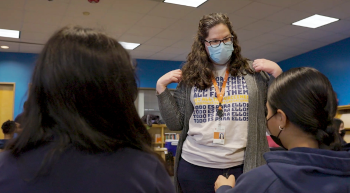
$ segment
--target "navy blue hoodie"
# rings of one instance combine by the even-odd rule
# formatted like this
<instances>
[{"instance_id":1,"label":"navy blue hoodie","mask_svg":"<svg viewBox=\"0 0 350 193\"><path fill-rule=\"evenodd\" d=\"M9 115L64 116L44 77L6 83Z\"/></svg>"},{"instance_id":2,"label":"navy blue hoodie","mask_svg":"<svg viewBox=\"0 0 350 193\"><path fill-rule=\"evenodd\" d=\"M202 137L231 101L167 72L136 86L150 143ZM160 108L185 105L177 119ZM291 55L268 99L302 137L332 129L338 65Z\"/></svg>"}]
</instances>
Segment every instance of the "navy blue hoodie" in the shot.
<instances>
[{"instance_id":1,"label":"navy blue hoodie","mask_svg":"<svg viewBox=\"0 0 350 193\"><path fill-rule=\"evenodd\" d=\"M278 192L288 193L350 193L350 152L341 151L343 152L318 149L306 148L294 148L288 151L277 151L265 153L264 155L267 165L259 167L244 174L239 177L234 188L227 186L221 186L215 193L280 193Z\"/></svg>"},{"instance_id":2,"label":"navy blue hoodie","mask_svg":"<svg viewBox=\"0 0 350 193\"><path fill-rule=\"evenodd\" d=\"M44 157L50 148L45 146L25 153L18 158L16 158L7 151L0 153L0 193L57 193L94 193L98 192L105 193L175 193L174 187L164 167L155 156L149 154L141 151L128 148L122 149L114 153L87 154L71 148L63 152L60 157L56 159L48 173L46 171L47 167L42 171L43 173L38 175L38 172L42 165Z\"/></svg>"}]
</instances>

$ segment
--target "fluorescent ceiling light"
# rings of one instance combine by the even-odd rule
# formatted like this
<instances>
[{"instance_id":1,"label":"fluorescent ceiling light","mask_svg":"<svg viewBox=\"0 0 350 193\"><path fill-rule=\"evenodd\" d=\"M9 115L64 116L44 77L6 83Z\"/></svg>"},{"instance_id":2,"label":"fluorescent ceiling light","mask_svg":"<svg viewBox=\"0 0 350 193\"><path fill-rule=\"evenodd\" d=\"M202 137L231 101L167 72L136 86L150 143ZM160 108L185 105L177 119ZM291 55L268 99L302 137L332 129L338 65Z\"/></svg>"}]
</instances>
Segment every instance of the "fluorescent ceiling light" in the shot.
<instances>
[{"instance_id":1,"label":"fluorescent ceiling light","mask_svg":"<svg viewBox=\"0 0 350 193\"><path fill-rule=\"evenodd\" d=\"M137 43L133 43L123 42L119 42L125 49L132 50L139 46L141 44Z\"/></svg>"},{"instance_id":2,"label":"fluorescent ceiling light","mask_svg":"<svg viewBox=\"0 0 350 193\"><path fill-rule=\"evenodd\" d=\"M18 38L19 40L20 36L20 31L14 30L0 29L0 37L14 38Z\"/></svg>"},{"instance_id":3,"label":"fluorescent ceiling light","mask_svg":"<svg viewBox=\"0 0 350 193\"><path fill-rule=\"evenodd\" d=\"M197 7L201 5L202 4L208 0L164 0L165 3L177 4L180 5L193 7Z\"/></svg>"},{"instance_id":4,"label":"fluorescent ceiling light","mask_svg":"<svg viewBox=\"0 0 350 193\"><path fill-rule=\"evenodd\" d=\"M9 49L9 46L1 46L2 49Z\"/></svg>"},{"instance_id":5,"label":"fluorescent ceiling light","mask_svg":"<svg viewBox=\"0 0 350 193\"><path fill-rule=\"evenodd\" d=\"M317 28L321 26L328 25L326 24L332 23L339 20L340 19L334 18L333 18L316 14L314 15L309 17L301 20L294 23L291 23L294 25L311 28Z\"/></svg>"}]
</instances>

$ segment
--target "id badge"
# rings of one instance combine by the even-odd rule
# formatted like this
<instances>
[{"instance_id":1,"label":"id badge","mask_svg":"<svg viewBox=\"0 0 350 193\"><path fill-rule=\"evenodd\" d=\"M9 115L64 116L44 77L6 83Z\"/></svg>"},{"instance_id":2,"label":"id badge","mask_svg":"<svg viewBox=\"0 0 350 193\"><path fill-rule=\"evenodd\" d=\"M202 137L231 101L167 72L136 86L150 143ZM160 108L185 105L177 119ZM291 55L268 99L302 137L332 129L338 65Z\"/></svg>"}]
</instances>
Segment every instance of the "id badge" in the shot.
<instances>
[{"instance_id":1,"label":"id badge","mask_svg":"<svg viewBox=\"0 0 350 193\"><path fill-rule=\"evenodd\" d=\"M225 128L224 126L218 125L219 126L215 127L214 132L214 136L213 143L216 144L223 144L221 145L225 144Z\"/></svg>"}]
</instances>

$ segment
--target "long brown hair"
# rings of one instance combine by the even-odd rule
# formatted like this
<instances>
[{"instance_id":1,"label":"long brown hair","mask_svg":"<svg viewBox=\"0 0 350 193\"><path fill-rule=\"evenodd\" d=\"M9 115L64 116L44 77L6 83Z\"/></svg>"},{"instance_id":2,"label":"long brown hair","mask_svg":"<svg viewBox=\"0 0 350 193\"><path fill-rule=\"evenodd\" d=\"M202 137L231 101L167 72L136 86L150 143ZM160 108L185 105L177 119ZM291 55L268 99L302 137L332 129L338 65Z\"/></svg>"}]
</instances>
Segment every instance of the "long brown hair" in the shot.
<instances>
[{"instance_id":1,"label":"long brown hair","mask_svg":"<svg viewBox=\"0 0 350 193\"><path fill-rule=\"evenodd\" d=\"M196 37L194 43L193 43L191 52L188 54L186 62L182 68L182 81L187 84L191 86L195 86L203 90L211 86L212 84L211 78L214 67L206 51L204 43L205 38L208 37L209 30L213 27L219 24L223 24L227 26L233 36L233 42L234 50L229 63L230 73L232 76L243 75L247 72L250 73L254 73L252 69L250 68L246 58L241 57L241 49L238 43L237 36L233 31L231 22L229 21L229 17L224 14L220 13L211 13L213 14L206 15L200 20Z\"/></svg>"}]
</instances>

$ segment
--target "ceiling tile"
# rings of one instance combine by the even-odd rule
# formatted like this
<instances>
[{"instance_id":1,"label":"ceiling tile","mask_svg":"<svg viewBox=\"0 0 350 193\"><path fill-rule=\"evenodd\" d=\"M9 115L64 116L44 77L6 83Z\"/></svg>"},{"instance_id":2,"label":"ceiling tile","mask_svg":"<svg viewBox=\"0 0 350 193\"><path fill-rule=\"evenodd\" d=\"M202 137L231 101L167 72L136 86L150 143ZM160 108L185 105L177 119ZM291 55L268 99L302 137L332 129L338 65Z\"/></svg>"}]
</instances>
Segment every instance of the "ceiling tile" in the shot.
<instances>
[{"instance_id":1,"label":"ceiling tile","mask_svg":"<svg viewBox=\"0 0 350 193\"><path fill-rule=\"evenodd\" d=\"M251 39L251 41L253 41L265 43L273 43L280 40L287 38L289 37L270 33L266 33Z\"/></svg>"},{"instance_id":2,"label":"ceiling tile","mask_svg":"<svg viewBox=\"0 0 350 193\"><path fill-rule=\"evenodd\" d=\"M322 30L337 33L345 34L345 35L349 34L350 30L350 21L343 20L339 20L339 21L323 26L318 28L320 30Z\"/></svg>"},{"instance_id":3,"label":"ceiling tile","mask_svg":"<svg viewBox=\"0 0 350 193\"><path fill-rule=\"evenodd\" d=\"M271 60L277 63L287 59L293 57L293 55L292 55L281 53L272 53L272 55L268 58ZM295 56L297 55L294 55L294 57Z\"/></svg>"},{"instance_id":4,"label":"ceiling tile","mask_svg":"<svg viewBox=\"0 0 350 193\"><path fill-rule=\"evenodd\" d=\"M256 0L257 2L264 3L269 5L278 6L276 7L281 7L285 8L295 4L304 0Z\"/></svg>"},{"instance_id":5,"label":"ceiling tile","mask_svg":"<svg viewBox=\"0 0 350 193\"><path fill-rule=\"evenodd\" d=\"M21 30L21 31L36 32L51 34L52 34L58 30L59 30L58 26L56 25L41 24L29 23L23 23Z\"/></svg>"},{"instance_id":6,"label":"ceiling tile","mask_svg":"<svg viewBox=\"0 0 350 193\"><path fill-rule=\"evenodd\" d=\"M290 9L284 9L280 11L271 15L264 19L266 19L267 20L279 22L287 24L291 24L295 22L310 16L312 16L312 14L299 11Z\"/></svg>"},{"instance_id":7,"label":"ceiling tile","mask_svg":"<svg viewBox=\"0 0 350 193\"><path fill-rule=\"evenodd\" d=\"M42 50L44 46L45 45L40 45L26 44L22 44L24 43L20 44L19 52L24 53L40 53Z\"/></svg>"},{"instance_id":8,"label":"ceiling tile","mask_svg":"<svg viewBox=\"0 0 350 193\"><path fill-rule=\"evenodd\" d=\"M133 43L139 43L141 44L145 42L151 38L149 37L145 37L130 35L125 34L118 38L119 41L121 41Z\"/></svg>"},{"instance_id":9,"label":"ceiling tile","mask_svg":"<svg viewBox=\"0 0 350 193\"><path fill-rule=\"evenodd\" d=\"M179 48L169 47L165 49L159 52L162 53L171 54L175 55L186 54L187 52L187 55L190 51L190 48L185 48L187 49Z\"/></svg>"},{"instance_id":10,"label":"ceiling tile","mask_svg":"<svg viewBox=\"0 0 350 193\"><path fill-rule=\"evenodd\" d=\"M332 43L345 39L350 37L350 34L331 34L333 35L323 37L323 38L318 39L318 41L326 42L328 43Z\"/></svg>"},{"instance_id":11,"label":"ceiling tile","mask_svg":"<svg viewBox=\"0 0 350 193\"><path fill-rule=\"evenodd\" d=\"M287 46L291 46L298 47L302 49L301 45L305 44L306 42L310 42L310 41L303 39L294 37L291 37L275 42L275 44Z\"/></svg>"},{"instance_id":12,"label":"ceiling tile","mask_svg":"<svg viewBox=\"0 0 350 193\"><path fill-rule=\"evenodd\" d=\"M295 37L305 39L311 40L315 40L320 39L327 36L330 36L335 33L320 30L316 29L313 29L315 30L304 32L303 33L293 36Z\"/></svg>"},{"instance_id":13,"label":"ceiling tile","mask_svg":"<svg viewBox=\"0 0 350 193\"><path fill-rule=\"evenodd\" d=\"M184 54L182 54L178 56L176 56L170 60L177 61L184 61L184 63L187 59L188 53Z\"/></svg>"},{"instance_id":14,"label":"ceiling tile","mask_svg":"<svg viewBox=\"0 0 350 193\"><path fill-rule=\"evenodd\" d=\"M1 1L0 2L0 7L3 9L9 10L13 10L17 9L19 10L23 10L25 5L26 0L3 0Z\"/></svg>"},{"instance_id":15,"label":"ceiling tile","mask_svg":"<svg viewBox=\"0 0 350 193\"><path fill-rule=\"evenodd\" d=\"M132 26L131 24L119 23L115 23L110 25L100 24L99 22L99 25L103 26L103 27L105 30L106 31L110 34L123 34L131 28Z\"/></svg>"},{"instance_id":16,"label":"ceiling tile","mask_svg":"<svg viewBox=\"0 0 350 193\"><path fill-rule=\"evenodd\" d=\"M149 40L145 43L148 45L157 46L170 46L178 41L174 40L166 39L154 38L153 38Z\"/></svg>"},{"instance_id":17,"label":"ceiling tile","mask_svg":"<svg viewBox=\"0 0 350 193\"><path fill-rule=\"evenodd\" d=\"M21 34L21 39L20 37L21 42L37 43L41 44L45 44L52 34L50 34L42 33L38 32L22 31Z\"/></svg>"},{"instance_id":18,"label":"ceiling tile","mask_svg":"<svg viewBox=\"0 0 350 193\"><path fill-rule=\"evenodd\" d=\"M168 27L168 29L181 30L187 29L185 30L187 31L192 31L197 32L199 20L198 21L194 20L189 20L181 19L177 21Z\"/></svg>"},{"instance_id":19,"label":"ceiling tile","mask_svg":"<svg viewBox=\"0 0 350 193\"><path fill-rule=\"evenodd\" d=\"M248 25L242 28L243 29L251 31L263 32L264 33L272 31L283 27L287 25L279 23L269 21L261 20L254 23Z\"/></svg>"},{"instance_id":20,"label":"ceiling tile","mask_svg":"<svg viewBox=\"0 0 350 193\"><path fill-rule=\"evenodd\" d=\"M141 45L134 50L139 51L146 51L146 52L148 51L153 52L155 53L165 49L167 47L163 46L155 46L144 44Z\"/></svg>"},{"instance_id":21,"label":"ceiling tile","mask_svg":"<svg viewBox=\"0 0 350 193\"><path fill-rule=\"evenodd\" d=\"M99 23L111 25L113 25L113 23L124 23L130 25L132 25L141 20L145 15L146 14L135 13L124 11L116 11L118 12L108 11L100 20L99 18Z\"/></svg>"},{"instance_id":22,"label":"ceiling tile","mask_svg":"<svg viewBox=\"0 0 350 193\"><path fill-rule=\"evenodd\" d=\"M62 15L66 12L68 5L69 5L67 1L52 1L34 0L29 0L31 1L26 1L25 8L26 11L30 11L38 13L50 14L57 15Z\"/></svg>"},{"instance_id":23,"label":"ceiling tile","mask_svg":"<svg viewBox=\"0 0 350 193\"><path fill-rule=\"evenodd\" d=\"M88 1L82 0L66 0L64 1L69 1L71 6L82 7L88 9L103 9L105 10L112 7L116 0L105 0L101 1L98 3L89 3Z\"/></svg>"},{"instance_id":24,"label":"ceiling tile","mask_svg":"<svg viewBox=\"0 0 350 193\"><path fill-rule=\"evenodd\" d=\"M285 36L294 36L301 33L313 30L309 28L301 27L292 25L288 25L279 29L277 29L273 31L270 32L273 34L277 34Z\"/></svg>"},{"instance_id":25,"label":"ceiling tile","mask_svg":"<svg viewBox=\"0 0 350 193\"><path fill-rule=\"evenodd\" d=\"M0 4L0 18L3 18L0 21L0 25L2 22L3 21L11 21L15 22L22 21L23 17L23 11L19 10L11 9L5 9L2 7L1 6L1 2ZM7 19L4 19L5 18Z\"/></svg>"},{"instance_id":26,"label":"ceiling tile","mask_svg":"<svg viewBox=\"0 0 350 193\"><path fill-rule=\"evenodd\" d=\"M63 17L62 15L46 14L34 12L29 11L25 11L24 15L23 22L31 23L46 24L55 24L59 25L61 22Z\"/></svg>"},{"instance_id":27,"label":"ceiling tile","mask_svg":"<svg viewBox=\"0 0 350 193\"><path fill-rule=\"evenodd\" d=\"M261 32L253 31L246 30L242 29L235 31L236 34L239 42L248 40L258 36L262 34Z\"/></svg>"},{"instance_id":28,"label":"ceiling tile","mask_svg":"<svg viewBox=\"0 0 350 193\"><path fill-rule=\"evenodd\" d=\"M140 13L145 14L150 12L156 5L160 4L160 3L155 1L137 0L119 0L115 2L112 7L112 10L117 11L123 11Z\"/></svg>"},{"instance_id":29,"label":"ceiling tile","mask_svg":"<svg viewBox=\"0 0 350 193\"><path fill-rule=\"evenodd\" d=\"M253 23L257 21L258 21L258 19L252 18L247 17L233 14L230 14L228 15L232 24L234 30L236 30Z\"/></svg>"},{"instance_id":30,"label":"ceiling tile","mask_svg":"<svg viewBox=\"0 0 350 193\"><path fill-rule=\"evenodd\" d=\"M168 27L177 21L175 20L177 19L167 18L157 17L153 16L149 16L147 15L139 21L136 25L140 26L151 27L159 28L163 28L163 29Z\"/></svg>"},{"instance_id":31,"label":"ceiling tile","mask_svg":"<svg viewBox=\"0 0 350 193\"><path fill-rule=\"evenodd\" d=\"M193 44L194 40L182 40L184 41L179 41L172 45L171 47L178 48L191 48L192 44Z\"/></svg>"},{"instance_id":32,"label":"ceiling tile","mask_svg":"<svg viewBox=\"0 0 350 193\"><path fill-rule=\"evenodd\" d=\"M183 17L187 14L195 10L195 8L191 7L178 5L174 4L164 3L160 3L151 10L148 14L148 15L161 17L170 18L179 19Z\"/></svg>"},{"instance_id":33,"label":"ceiling tile","mask_svg":"<svg viewBox=\"0 0 350 193\"><path fill-rule=\"evenodd\" d=\"M306 0L290 7L292 9L302 11L307 13L318 14L323 11L326 10L327 10L342 3L344 3L344 0Z\"/></svg>"},{"instance_id":34,"label":"ceiling tile","mask_svg":"<svg viewBox=\"0 0 350 193\"><path fill-rule=\"evenodd\" d=\"M20 21L12 21L14 22L4 20L0 20L0 28L3 29L17 30L19 31L21 30L22 22Z\"/></svg>"},{"instance_id":35,"label":"ceiling tile","mask_svg":"<svg viewBox=\"0 0 350 193\"><path fill-rule=\"evenodd\" d=\"M245 41L240 43L239 45L241 46L242 50L249 50L258 48L264 45L265 43L254 41L248 40L250 41Z\"/></svg>"},{"instance_id":36,"label":"ceiling tile","mask_svg":"<svg viewBox=\"0 0 350 193\"><path fill-rule=\"evenodd\" d=\"M180 30L167 29L163 31L155 36L156 38L169 39L173 39L178 41L183 40L185 40L192 41L196 34L196 31Z\"/></svg>"},{"instance_id":37,"label":"ceiling tile","mask_svg":"<svg viewBox=\"0 0 350 193\"><path fill-rule=\"evenodd\" d=\"M185 15L183 19L189 21L195 22L196 24L197 27L199 22L203 17L205 15L207 15L212 13L214 12L210 10L197 8L193 11L186 15Z\"/></svg>"},{"instance_id":38,"label":"ceiling tile","mask_svg":"<svg viewBox=\"0 0 350 193\"><path fill-rule=\"evenodd\" d=\"M234 12L237 15L239 15L254 18L258 19L262 19L279 11L283 8L265 4L256 2L254 2L239 10Z\"/></svg>"},{"instance_id":39,"label":"ceiling tile","mask_svg":"<svg viewBox=\"0 0 350 193\"><path fill-rule=\"evenodd\" d=\"M214 0L209 0L199 7L197 9L208 10L212 13L221 13L228 14L245 7L251 3L251 1L247 0L218 0L212 1Z\"/></svg>"},{"instance_id":40,"label":"ceiling tile","mask_svg":"<svg viewBox=\"0 0 350 193\"><path fill-rule=\"evenodd\" d=\"M268 44L263 46L262 46L257 49L260 50L261 50L265 52L266 53L283 52L281 53L285 52L299 50L296 48L291 48L287 45L270 44Z\"/></svg>"},{"instance_id":41,"label":"ceiling tile","mask_svg":"<svg viewBox=\"0 0 350 193\"><path fill-rule=\"evenodd\" d=\"M146 27L138 26L134 26L132 27L128 30L127 29L126 34L128 34L138 36L152 37L158 34L165 29L158 28Z\"/></svg>"},{"instance_id":42,"label":"ceiling tile","mask_svg":"<svg viewBox=\"0 0 350 193\"><path fill-rule=\"evenodd\" d=\"M155 52L147 51L143 51L133 50L129 52L132 58L142 59L146 59L151 56L155 54Z\"/></svg>"},{"instance_id":43,"label":"ceiling tile","mask_svg":"<svg viewBox=\"0 0 350 193\"><path fill-rule=\"evenodd\" d=\"M321 11L321 15L329 16L330 17L334 17L340 19L344 19L350 17L350 13L349 9L350 5L350 2L348 2L344 4L341 4L332 8L327 9L322 12Z\"/></svg>"},{"instance_id":44,"label":"ceiling tile","mask_svg":"<svg viewBox=\"0 0 350 193\"><path fill-rule=\"evenodd\" d=\"M19 43L12 42L0 41L0 46L9 46L9 49L1 49L0 47L0 52L18 52L19 50Z\"/></svg>"}]
</instances>

